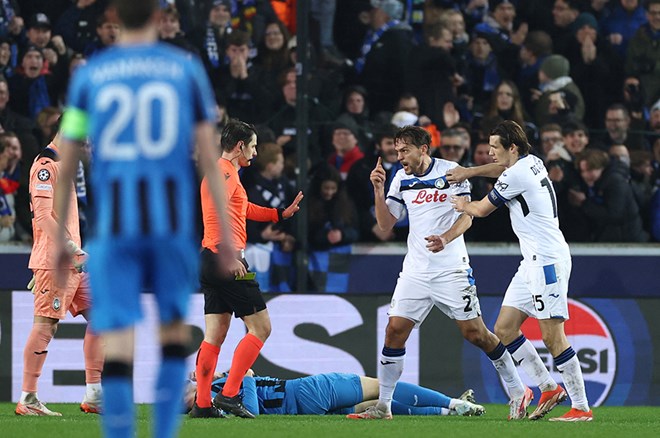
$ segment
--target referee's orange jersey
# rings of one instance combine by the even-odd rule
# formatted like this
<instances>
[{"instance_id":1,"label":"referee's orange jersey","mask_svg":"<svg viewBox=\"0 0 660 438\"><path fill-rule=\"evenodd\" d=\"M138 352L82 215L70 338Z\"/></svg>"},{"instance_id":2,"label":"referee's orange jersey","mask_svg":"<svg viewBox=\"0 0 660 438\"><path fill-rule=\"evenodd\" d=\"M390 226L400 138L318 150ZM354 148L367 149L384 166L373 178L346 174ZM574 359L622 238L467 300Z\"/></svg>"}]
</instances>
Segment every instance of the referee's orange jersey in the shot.
<instances>
[{"instance_id":1,"label":"referee's orange jersey","mask_svg":"<svg viewBox=\"0 0 660 438\"><path fill-rule=\"evenodd\" d=\"M246 192L241 183L238 172L232 163L221 157L218 161L219 170L225 181L229 225L232 231L235 250L245 249L247 240L246 225L246 219L262 222L278 222L278 209L258 206L248 201ZM213 202L213 198L208 186L207 179L203 178L201 185L201 204L203 217L204 231L202 246L217 253L217 246L223 241L219 225L219 219Z\"/></svg>"}]
</instances>

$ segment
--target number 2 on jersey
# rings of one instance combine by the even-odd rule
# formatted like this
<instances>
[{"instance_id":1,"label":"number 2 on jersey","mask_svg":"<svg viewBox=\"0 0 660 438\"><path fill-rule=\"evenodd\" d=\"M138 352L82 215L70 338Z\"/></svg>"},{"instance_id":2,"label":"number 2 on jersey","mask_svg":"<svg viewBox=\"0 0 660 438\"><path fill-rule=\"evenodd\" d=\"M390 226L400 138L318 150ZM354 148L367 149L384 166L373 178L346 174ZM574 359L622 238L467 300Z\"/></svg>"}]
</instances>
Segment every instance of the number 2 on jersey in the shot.
<instances>
[{"instance_id":1,"label":"number 2 on jersey","mask_svg":"<svg viewBox=\"0 0 660 438\"><path fill-rule=\"evenodd\" d=\"M151 82L141 86L135 91L125 85L119 84L113 84L106 87L100 92L96 101L97 111L106 112L114 107L114 111L107 124L103 126L99 138L99 151L102 158L108 160L134 160L140 155L148 159L159 159L169 154L176 144L177 134L177 126L176 115L179 105L177 94L173 87L169 84L161 82ZM155 139L152 135L154 118L160 116L160 128ZM123 134L133 141L120 142L119 137ZM133 121L133 132L126 132L131 125ZM154 111L155 105L159 105L159 111Z\"/></svg>"}]
</instances>

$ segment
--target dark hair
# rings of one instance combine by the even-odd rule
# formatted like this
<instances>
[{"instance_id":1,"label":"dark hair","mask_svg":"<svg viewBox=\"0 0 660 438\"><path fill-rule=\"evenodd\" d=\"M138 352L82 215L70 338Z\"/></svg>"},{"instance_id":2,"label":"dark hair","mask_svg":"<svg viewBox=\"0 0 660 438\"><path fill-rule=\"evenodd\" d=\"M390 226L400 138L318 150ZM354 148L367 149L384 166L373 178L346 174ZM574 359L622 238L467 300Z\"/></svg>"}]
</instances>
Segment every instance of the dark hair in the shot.
<instances>
[{"instance_id":1,"label":"dark hair","mask_svg":"<svg viewBox=\"0 0 660 438\"><path fill-rule=\"evenodd\" d=\"M244 31L238 30L233 30L226 38L226 47L232 46L241 46L245 45L250 46L250 37L248 33Z\"/></svg>"},{"instance_id":2,"label":"dark hair","mask_svg":"<svg viewBox=\"0 0 660 438\"><path fill-rule=\"evenodd\" d=\"M245 122L235 119L230 119L222 130L221 139L221 150L228 152L234 149L238 142L242 141L248 145L254 134L256 137L256 130L254 126Z\"/></svg>"},{"instance_id":3,"label":"dark hair","mask_svg":"<svg viewBox=\"0 0 660 438\"><path fill-rule=\"evenodd\" d=\"M143 27L147 24L154 13L158 9L159 5L157 0L142 0L138 1L134 0L113 0L112 5L115 8L118 18L125 28L130 29L138 29Z\"/></svg>"},{"instance_id":4,"label":"dark hair","mask_svg":"<svg viewBox=\"0 0 660 438\"><path fill-rule=\"evenodd\" d=\"M544 31L538 30L529 32L523 43L524 47L538 57L549 56L553 51L553 43L551 38L549 34Z\"/></svg>"},{"instance_id":5,"label":"dark hair","mask_svg":"<svg viewBox=\"0 0 660 438\"><path fill-rule=\"evenodd\" d=\"M395 125L389 124L385 124L377 129L375 133L375 138L374 136L375 143L380 144L382 140L386 138L390 138L394 139L396 135L398 129Z\"/></svg>"},{"instance_id":6,"label":"dark hair","mask_svg":"<svg viewBox=\"0 0 660 438\"><path fill-rule=\"evenodd\" d=\"M394 138L395 142L398 140L403 140L419 148L424 144L430 148L431 142L431 137L428 131L421 127L408 125L401 128L397 131Z\"/></svg>"},{"instance_id":7,"label":"dark hair","mask_svg":"<svg viewBox=\"0 0 660 438\"><path fill-rule=\"evenodd\" d=\"M258 51L258 61L267 71L280 71L291 65L288 43L290 35L285 25L279 21L272 21L267 23L264 29L264 34L259 44ZM275 51L270 49L266 46L266 39L265 28L272 25L276 25L281 33L283 38L283 44L281 48Z\"/></svg>"},{"instance_id":8,"label":"dark hair","mask_svg":"<svg viewBox=\"0 0 660 438\"><path fill-rule=\"evenodd\" d=\"M523 128L517 123L511 120L507 120L498 124L496 127L491 130L490 135L495 136L496 135L500 137L500 141L504 148L509 149L512 145L516 145L520 156L527 155L531 150L531 146L528 141L527 137Z\"/></svg>"},{"instance_id":9,"label":"dark hair","mask_svg":"<svg viewBox=\"0 0 660 438\"><path fill-rule=\"evenodd\" d=\"M587 136L589 133L587 126L582 122L578 120L571 120L567 122L562 126L562 136L565 136L574 132L579 131L583 131Z\"/></svg>"},{"instance_id":10,"label":"dark hair","mask_svg":"<svg viewBox=\"0 0 660 438\"><path fill-rule=\"evenodd\" d=\"M588 170L602 169L606 168L610 161L610 158L606 152L596 149L586 149L581 153L579 154L575 161L575 165L578 171L580 170L580 163L584 161L587 165Z\"/></svg>"}]
</instances>

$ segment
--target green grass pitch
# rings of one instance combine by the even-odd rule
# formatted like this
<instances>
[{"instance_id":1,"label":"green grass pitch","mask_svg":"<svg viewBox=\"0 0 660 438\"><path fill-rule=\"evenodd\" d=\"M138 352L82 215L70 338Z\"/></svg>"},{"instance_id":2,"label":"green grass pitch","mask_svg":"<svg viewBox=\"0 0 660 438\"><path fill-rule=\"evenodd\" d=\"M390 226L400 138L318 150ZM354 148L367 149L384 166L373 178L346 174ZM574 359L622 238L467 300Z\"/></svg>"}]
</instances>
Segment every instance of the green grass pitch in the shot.
<instances>
[{"instance_id":1,"label":"green grass pitch","mask_svg":"<svg viewBox=\"0 0 660 438\"><path fill-rule=\"evenodd\" d=\"M601 407L594 410L595 420L590 423L551 423L545 419L534 422L528 420L515 422L507 422L508 407L504 405L486 405L486 415L479 417L425 417L397 416L391 421L364 421L348 420L341 416L261 416L254 420L236 418L205 420L185 418L180 436L200 438L217 436L228 437L343 437L411 437L438 436L479 438L508 437L558 438L583 437L660 437L660 407ZM99 416L80 412L76 404L48 404L51 409L62 412L63 417L19 417L14 414L14 404L2 403L0 407L0 435L4 438L55 438L100 437ZM138 437L149 437L149 406L139 405L138 410ZM559 416L567 410L567 406L558 406L549 416Z\"/></svg>"}]
</instances>

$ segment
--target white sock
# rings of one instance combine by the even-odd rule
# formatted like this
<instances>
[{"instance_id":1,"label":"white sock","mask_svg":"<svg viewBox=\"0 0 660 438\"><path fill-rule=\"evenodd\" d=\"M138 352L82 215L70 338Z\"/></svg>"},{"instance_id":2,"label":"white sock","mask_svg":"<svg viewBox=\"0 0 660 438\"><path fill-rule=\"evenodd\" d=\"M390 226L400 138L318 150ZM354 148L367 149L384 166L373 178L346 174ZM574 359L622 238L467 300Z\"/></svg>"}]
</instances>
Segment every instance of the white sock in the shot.
<instances>
[{"instance_id":1,"label":"white sock","mask_svg":"<svg viewBox=\"0 0 660 438\"><path fill-rule=\"evenodd\" d=\"M451 400L450 398L449 409L455 409L457 405L457 404L461 403L462 400L452 398Z\"/></svg>"},{"instance_id":2,"label":"white sock","mask_svg":"<svg viewBox=\"0 0 660 438\"><path fill-rule=\"evenodd\" d=\"M102 389L101 383L87 383L86 386L86 398L89 399L97 399L101 397L101 393Z\"/></svg>"},{"instance_id":3,"label":"white sock","mask_svg":"<svg viewBox=\"0 0 660 438\"><path fill-rule=\"evenodd\" d=\"M525 391L525 387L520 377L517 372L515 365L511 356L504 346L500 343L493 352L487 354L491 360L495 368L505 383L510 398L518 398L523 396Z\"/></svg>"},{"instance_id":4,"label":"white sock","mask_svg":"<svg viewBox=\"0 0 660 438\"><path fill-rule=\"evenodd\" d=\"M449 409L445 408L441 408L441 414L439 415L445 416L452 415L452 411ZM457 414L455 413L455 411L453 415Z\"/></svg>"},{"instance_id":5,"label":"white sock","mask_svg":"<svg viewBox=\"0 0 660 438\"><path fill-rule=\"evenodd\" d=\"M524 341L511 355L513 358L531 379L535 386L539 387L542 392L556 390L557 384L551 376L531 342L522 336L511 344L507 345L507 349L511 351L510 346L518 341Z\"/></svg>"},{"instance_id":6,"label":"white sock","mask_svg":"<svg viewBox=\"0 0 660 438\"><path fill-rule=\"evenodd\" d=\"M33 395L34 395L34 398L38 400L38 395L35 391L35 393L32 393L23 391L21 392L20 403L25 403L28 396Z\"/></svg>"},{"instance_id":7,"label":"white sock","mask_svg":"<svg viewBox=\"0 0 660 438\"><path fill-rule=\"evenodd\" d=\"M402 373L405 359L405 349L397 350L385 348L382 351L388 350L389 353L396 351L396 355L403 351L403 354L395 356L388 356L382 353L381 354L378 366L378 377L380 385L379 403L378 404L380 408L386 408L387 413L391 411L391 404L395 387Z\"/></svg>"},{"instance_id":8,"label":"white sock","mask_svg":"<svg viewBox=\"0 0 660 438\"><path fill-rule=\"evenodd\" d=\"M571 347L568 348L574 353L572 357L563 363L556 365L562 376L566 391L567 391L571 399L573 408L587 412L590 410L587 398L582 372L577 356L573 351Z\"/></svg>"}]
</instances>

